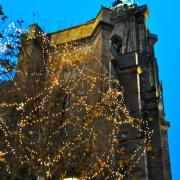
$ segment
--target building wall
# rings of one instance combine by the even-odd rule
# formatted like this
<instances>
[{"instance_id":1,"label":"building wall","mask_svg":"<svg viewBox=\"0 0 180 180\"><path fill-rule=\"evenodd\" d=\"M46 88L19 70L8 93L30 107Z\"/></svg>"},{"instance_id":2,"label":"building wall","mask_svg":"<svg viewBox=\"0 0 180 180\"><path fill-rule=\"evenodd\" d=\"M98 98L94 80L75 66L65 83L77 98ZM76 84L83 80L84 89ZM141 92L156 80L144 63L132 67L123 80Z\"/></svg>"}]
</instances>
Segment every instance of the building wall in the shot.
<instances>
[{"instance_id":1,"label":"building wall","mask_svg":"<svg viewBox=\"0 0 180 180\"><path fill-rule=\"evenodd\" d=\"M63 48L65 43L80 42L70 53L68 59L71 61L80 61L93 60L93 66L97 66L96 70L99 72L102 70L98 65L98 61L101 61L107 67L108 71L118 79L124 89L125 102L132 116L137 117L141 117L144 121L148 121L149 128L155 130L152 139L152 149L147 151L144 155L139 164L134 170L136 179L163 180L170 180L171 176L169 156L167 135L168 123L165 121L163 108L159 108L162 103L163 105L161 87L158 75L158 70L157 63L154 52L154 45L157 40L157 36L150 33L146 25L146 17L148 10L146 6L139 6L135 5L127 9L113 7L112 9L102 8L96 19L86 24L65 30L49 34L48 35L50 41ZM130 149L137 146L143 139L143 135L133 131L130 127L124 127L122 130L122 134L118 135L120 139L123 134L123 129L126 129L126 136L123 142L118 145L121 146L126 146ZM115 47L113 47L111 39L116 35L121 41L121 45L120 49L113 49L114 55L110 49ZM54 65L58 70L58 66L56 63L56 58L61 58L61 49L54 54L55 58ZM137 72L139 67L142 72ZM91 49L89 50L85 49L85 46ZM81 52L86 50L86 54ZM131 179L133 177L127 177L127 179Z\"/></svg>"}]
</instances>

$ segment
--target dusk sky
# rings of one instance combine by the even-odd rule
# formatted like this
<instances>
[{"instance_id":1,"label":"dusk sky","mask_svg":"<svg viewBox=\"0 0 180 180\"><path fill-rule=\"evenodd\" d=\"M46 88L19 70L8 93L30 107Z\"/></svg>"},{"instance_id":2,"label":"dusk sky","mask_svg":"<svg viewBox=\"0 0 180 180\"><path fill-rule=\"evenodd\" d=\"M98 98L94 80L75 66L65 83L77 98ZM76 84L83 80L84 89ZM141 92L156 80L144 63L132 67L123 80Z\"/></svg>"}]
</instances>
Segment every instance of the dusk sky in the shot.
<instances>
[{"instance_id":1,"label":"dusk sky","mask_svg":"<svg viewBox=\"0 0 180 180\"><path fill-rule=\"evenodd\" d=\"M179 55L180 51L180 30L180 0L175 0L171 1L165 0L138 0L140 1L134 1L140 5L148 4L150 11L150 17L147 22L148 25L151 32L157 34L159 39L156 45L156 55L158 62L160 75L163 85L166 116L167 121L170 121L171 125L169 132L169 138L171 162L173 176L173 180L180 180L180 116L180 93L180 76L180 59ZM111 6L113 0L91 0L87 1L79 0L31 0L26 1L22 0L0 0L3 10L8 17L10 22L23 19L27 25L34 23L38 23L46 32L50 32L87 22L96 16L102 5L106 7Z\"/></svg>"}]
</instances>

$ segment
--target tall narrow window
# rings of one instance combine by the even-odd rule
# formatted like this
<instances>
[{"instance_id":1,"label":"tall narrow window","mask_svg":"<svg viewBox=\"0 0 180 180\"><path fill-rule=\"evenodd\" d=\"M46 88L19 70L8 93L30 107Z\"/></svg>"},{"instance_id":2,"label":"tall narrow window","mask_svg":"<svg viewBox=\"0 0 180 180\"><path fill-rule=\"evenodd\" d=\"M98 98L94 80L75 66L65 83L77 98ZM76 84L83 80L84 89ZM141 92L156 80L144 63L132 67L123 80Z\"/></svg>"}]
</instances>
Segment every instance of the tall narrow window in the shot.
<instances>
[{"instance_id":1,"label":"tall narrow window","mask_svg":"<svg viewBox=\"0 0 180 180\"><path fill-rule=\"evenodd\" d=\"M118 35L114 35L111 39L111 43L113 47L118 51L116 52L122 53L122 40Z\"/></svg>"}]
</instances>

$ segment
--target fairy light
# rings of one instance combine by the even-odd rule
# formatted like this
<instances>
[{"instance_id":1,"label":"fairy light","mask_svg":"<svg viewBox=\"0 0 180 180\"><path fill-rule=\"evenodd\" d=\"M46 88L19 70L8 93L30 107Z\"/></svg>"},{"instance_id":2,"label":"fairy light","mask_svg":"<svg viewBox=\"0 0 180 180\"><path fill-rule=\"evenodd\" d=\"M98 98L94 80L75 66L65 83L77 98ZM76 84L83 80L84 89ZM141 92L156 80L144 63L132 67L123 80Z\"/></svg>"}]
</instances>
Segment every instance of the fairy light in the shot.
<instances>
[{"instance_id":1,"label":"fairy light","mask_svg":"<svg viewBox=\"0 0 180 180\"><path fill-rule=\"evenodd\" d=\"M18 117L15 130L10 129L10 125L2 114L0 118L0 129L2 130L6 147L4 154L0 151L0 160L6 155L14 158L19 162L19 166L23 165L28 167L32 167L34 175L39 176L39 170L44 170L44 177L48 178L53 176L54 170L60 162L63 162L61 177L65 177L67 173L71 168L72 162L76 164L77 168L80 172L80 179L90 179L108 172L107 179L121 179L133 170L137 165L151 141L151 137L153 133L148 123L136 118L130 116L129 112L124 102L123 93L123 89L115 78L107 75L106 70L102 63L97 58L87 61L89 54L93 54L93 46L75 42L58 46L49 40L47 36L42 32L37 32L35 37L27 37L26 43L21 46L21 53L25 59L23 59L28 68L31 64L27 64L29 59L33 59L32 50L28 47L35 48L31 42L37 39L41 40L41 60L46 72L45 80L39 80L43 85L42 89L35 91L31 94L23 82L19 81L19 77L26 78L27 74L22 72L24 68L18 67L16 77L12 80L16 98L8 99L0 103L1 111L5 113L7 110L15 107ZM120 166L115 170L114 165L116 160L114 159L117 153L120 159L126 152L126 149L118 149L119 139L118 135L121 125L125 124L128 125L141 133L145 133L145 137L136 149L127 160L128 167L122 174ZM45 75L40 71L36 71L29 74L37 80ZM7 158L7 160L3 162L9 167L5 169L10 173L14 170ZM57 96L61 92L61 96L57 104L58 108L55 107ZM33 88L39 87L39 81L35 81ZM108 131L101 127L108 125ZM82 153L82 159L79 158L78 152ZM97 66L92 67L91 63L96 63ZM17 31L22 33L21 29ZM113 83L113 87L109 86ZM99 144L103 144L99 148Z\"/></svg>"}]
</instances>

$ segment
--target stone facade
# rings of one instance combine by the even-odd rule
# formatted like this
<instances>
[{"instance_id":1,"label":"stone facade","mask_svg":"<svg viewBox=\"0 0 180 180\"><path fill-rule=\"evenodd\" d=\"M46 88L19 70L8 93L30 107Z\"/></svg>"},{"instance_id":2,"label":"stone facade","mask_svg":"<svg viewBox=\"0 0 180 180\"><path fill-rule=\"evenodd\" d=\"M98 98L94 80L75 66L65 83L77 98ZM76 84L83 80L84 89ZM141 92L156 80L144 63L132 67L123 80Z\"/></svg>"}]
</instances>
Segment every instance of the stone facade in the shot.
<instances>
[{"instance_id":1,"label":"stone facade","mask_svg":"<svg viewBox=\"0 0 180 180\"><path fill-rule=\"evenodd\" d=\"M163 105L162 85L158 76L158 69L157 60L154 53L154 46L158 37L150 32L146 24L146 19L149 15L148 7L146 5L142 6L138 6L137 4L129 5L119 5L117 4L110 8L106 8L102 7L99 13L95 19L85 24L49 34L46 35L50 40L52 42L59 46L63 46L64 43L75 42L82 42L92 47L93 53L88 55L85 59L89 58L93 59L98 58L109 68L109 72L116 76L119 80L124 89L125 102L132 116L137 117L142 117L144 121L148 121L149 125L149 128L154 130L152 141L151 149L146 151L139 165L134 170L135 178L139 180L171 180L171 175L167 132L169 124L165 119L165 115ZM125 137L120 144L130 149L138 145L143 140L143 136L133 132L133 130L129 127L123 127L121 131L120 137ZM35 33L41 29L36 25L32 25L30 28L30 36L35 36ZM30 54L33 58L31 59L41 59L36 51L34 55ZM39 61L37 66L42 66L40 61ZM27 78L29 82L32 79ZM127 177L127 179L132 179L131 177ZM37 45L33 45L38 49ZM79 53L78 51L71 53ZM42 67L42 72L44 71Z\"/></svg>"}]
</instances>

